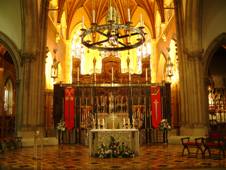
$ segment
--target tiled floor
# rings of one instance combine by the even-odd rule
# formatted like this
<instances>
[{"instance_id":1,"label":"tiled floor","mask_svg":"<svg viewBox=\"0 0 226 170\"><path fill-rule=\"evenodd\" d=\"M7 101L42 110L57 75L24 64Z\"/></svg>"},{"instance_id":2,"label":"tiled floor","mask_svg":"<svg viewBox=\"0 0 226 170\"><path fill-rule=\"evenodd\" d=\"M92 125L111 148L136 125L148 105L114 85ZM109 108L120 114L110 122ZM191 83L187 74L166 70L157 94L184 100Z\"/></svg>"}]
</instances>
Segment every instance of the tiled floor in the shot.
<instances>
[{"instance_id":1,"label":"tiled floor","mask_svg":"<svg viewBox=\"0 0 226 170\"><path fill-rule=\"evenodd\" d=\"M63 148L56 146L43 147L42 156L40 160L41 152L42 151L38 150L38 159L34 159L34 148L23 148L21 149L8 151L0 154L0 170L2 169L6 170L11 169L55 169L99 169L129 169L133 170L138 169L150 169L154 170L163 169L200 169L198 170L207 169L226 169L226 158L222 159L216 159L216 157L203 159L199 156L198 158L192 156L188 157L188 156L181 157L182 145L173 145L157 144L159 145L144 146L140 148L140 155L134 158L107 158L109 159L94 158L89 156L89 150L87 147L78 145L64 145Z\"/></svg>"}]
</instances>

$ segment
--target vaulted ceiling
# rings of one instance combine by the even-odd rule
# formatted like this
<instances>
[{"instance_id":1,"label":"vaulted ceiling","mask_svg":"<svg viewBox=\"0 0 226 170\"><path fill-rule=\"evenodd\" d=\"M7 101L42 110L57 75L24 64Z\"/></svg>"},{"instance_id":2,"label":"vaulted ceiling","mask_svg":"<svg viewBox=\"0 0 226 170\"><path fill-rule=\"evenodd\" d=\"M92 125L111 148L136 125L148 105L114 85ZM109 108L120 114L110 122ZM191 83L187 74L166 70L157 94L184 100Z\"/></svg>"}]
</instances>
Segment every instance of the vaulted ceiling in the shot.
<instances>
[{"instance_id":1,"label":"vaulted ceiling","mask_svg":"<svg viewBox=\"0 0 226 170\"><path fill-rule=\"evenodd\" d=\"M149 28L151 28L152 33L152 37L155 38L156 37L155 22L156 11L158 10L161 18L161 22L165 22L164 11L164 0L58 0L58 12L57 21L60 22L63 11L66 11L67 34L68 35L71 28L72 27L74 26L72 21L73 21L74 16L79 9L83 8L90 21L92 21L92 12L90 12L94 9L96 13L96 23L100 23L103 18L107 15L107 10L110 5L109 6L110 1L111 3L117 10L120 15L122 23L127 21L128 14L127 13L127 9L130 8L131 12L131 14L132 18L137 8L139 7L145 11L146 15L146 16L151 24L150 24Z\"/></svg>"}]
</instances>

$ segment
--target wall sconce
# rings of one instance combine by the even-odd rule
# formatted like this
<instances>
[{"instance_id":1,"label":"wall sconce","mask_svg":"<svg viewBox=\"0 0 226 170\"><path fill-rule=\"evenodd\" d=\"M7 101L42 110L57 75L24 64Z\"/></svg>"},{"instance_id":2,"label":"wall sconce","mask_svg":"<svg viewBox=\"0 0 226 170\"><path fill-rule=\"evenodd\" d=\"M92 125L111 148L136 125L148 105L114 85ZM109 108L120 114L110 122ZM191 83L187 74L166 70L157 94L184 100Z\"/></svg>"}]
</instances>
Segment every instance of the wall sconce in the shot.
<instances>
[{"instance_id":1,"label":"wall sconce","mask_svg":"<svg viewBox=\"0 0 226 170\"><path fill-rule=\"evenodd\" d=\"M59 61L57 61L56 56L57 49L55 49L53 50L54 54L53 63L51 67L51 79L52 77L55 81L56 78L58 78L58 67Z\"/></svg>"},{"instance_id":2,"label":"wall sconce","mask_svg":"<svg viewBox=\"0 0 226 170\"><path fill-rule=\"evenodd\" d=\"M171 59L172 58L168 57L166 67L166 72L167 78L168 76L170 80L173 75L173 62L172 64Z\"/></svg>"}]
</instances>

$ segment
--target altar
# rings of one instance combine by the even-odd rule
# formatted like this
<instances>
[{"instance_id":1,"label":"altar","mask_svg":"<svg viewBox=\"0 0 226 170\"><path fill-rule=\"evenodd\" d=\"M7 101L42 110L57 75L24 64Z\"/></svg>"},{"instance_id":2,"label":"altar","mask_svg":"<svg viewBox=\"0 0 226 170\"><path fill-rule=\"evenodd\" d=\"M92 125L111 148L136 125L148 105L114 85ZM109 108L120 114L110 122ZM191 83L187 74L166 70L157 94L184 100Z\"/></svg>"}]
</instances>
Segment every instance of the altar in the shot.
<instances>
[{"instance_id":1,"label":"altar","mask_svg":"<svg viewBox=\"0 0 226 170\"><path fill-rule=\"evenodd\" d=\"M90 156L95 156L99 147L104 144L106 146L110 144L112 136L117 142L122 143L133 151L135 155L138 155L139 153L139 131L138 129L134 129L130 128L132 129L93 129L89 131L89 146Z\"/></svg>"}]
</instances>

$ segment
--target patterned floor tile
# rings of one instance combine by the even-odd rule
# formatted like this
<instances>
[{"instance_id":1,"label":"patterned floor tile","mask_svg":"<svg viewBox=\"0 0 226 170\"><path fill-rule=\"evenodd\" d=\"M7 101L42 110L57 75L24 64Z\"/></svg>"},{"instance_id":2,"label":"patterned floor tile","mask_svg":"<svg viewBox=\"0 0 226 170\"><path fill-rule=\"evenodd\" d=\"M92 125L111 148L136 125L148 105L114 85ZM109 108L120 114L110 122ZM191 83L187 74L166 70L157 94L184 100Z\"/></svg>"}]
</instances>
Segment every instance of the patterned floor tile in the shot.
<instances>
[{"instance_id":1,"label":"patterned floor tile","mask_svg":"<svg viewBox=\"0 0 226 170\"><path fill-rule=\"evenodd\" d=\"M198 169L202 170L215 169L226 169L226 158L216 159L215 157L203 159L200 157L197 158L193 156L181 156L182 146L178 145L168 145L158 144L160 145L144 146L140 147L140 155L133 158L107 158L109 159L94 158L89 156L89 150L87 147L78 145L64 145L62 149L62 147L54 146L44 147L43 150L38 150L38 157L34 157L34 148L24 148L13 151L9 151L0 154L0 169L8 170L21 169L43 170L58 169L88 169L92 170L97 169L97 170L104 169L133 169L131 170L140 169L150 169L154 170L171 169Z\"/></svg>"}]
</instances>

